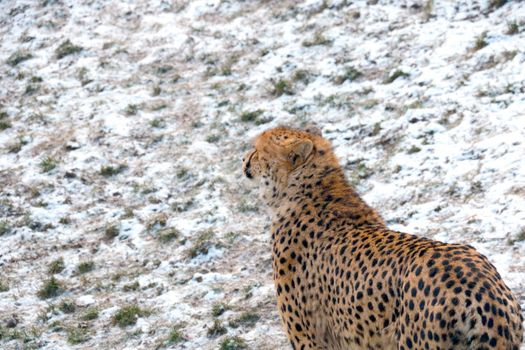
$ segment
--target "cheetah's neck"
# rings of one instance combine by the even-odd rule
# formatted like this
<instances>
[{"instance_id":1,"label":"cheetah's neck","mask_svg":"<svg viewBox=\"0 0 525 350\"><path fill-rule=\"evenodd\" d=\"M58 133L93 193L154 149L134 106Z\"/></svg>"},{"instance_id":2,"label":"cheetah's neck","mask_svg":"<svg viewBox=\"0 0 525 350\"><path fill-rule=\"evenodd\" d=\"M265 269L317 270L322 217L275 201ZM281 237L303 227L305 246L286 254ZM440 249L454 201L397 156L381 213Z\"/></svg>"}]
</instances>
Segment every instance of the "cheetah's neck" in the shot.
<instances>
[{"instance_id":1,"label":"cheetah's neck","mask_svg":"<svg viewBox=\"0 0 525 350\"><path fill-rule=\"evenodd\" d=\"M347 181L340 166L328 165L314 163L308 165L290 177L286 191L283 193L280 205L274 207L277 217L286 216L291 211L301 212L310 210L317 217L327 222L342 221L353 226L374 225L386 226L378 213L368 205L362 199Z\"/></svg>"}]
</instances>

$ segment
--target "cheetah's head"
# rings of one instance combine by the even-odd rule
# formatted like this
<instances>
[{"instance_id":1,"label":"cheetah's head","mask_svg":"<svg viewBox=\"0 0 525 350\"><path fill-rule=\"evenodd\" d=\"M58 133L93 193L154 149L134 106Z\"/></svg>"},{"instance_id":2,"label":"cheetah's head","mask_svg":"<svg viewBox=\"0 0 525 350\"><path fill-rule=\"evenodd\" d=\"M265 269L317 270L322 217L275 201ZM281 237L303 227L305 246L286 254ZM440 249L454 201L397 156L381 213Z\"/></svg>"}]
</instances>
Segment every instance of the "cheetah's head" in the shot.
<instances>
[{"instance_id":1,"label":"cheetah's head","mask_svg":"<svg viewBox=\"0 0 525 350\"><path fill-rule=\"evenodd\" d=\"M301 130L284 127L278 127L266 131L255 138L253 142L253 149L247 152L243 160L243 171L246 177L260 182L261 196L266 203L275 204L275 196L288 186L291 175L295 174L300 172L317 157L319 157L326 152L331 149L329 142L322 138L320 130L315 127L310 127L305 130Z\"/></svg>"}]
</instances>

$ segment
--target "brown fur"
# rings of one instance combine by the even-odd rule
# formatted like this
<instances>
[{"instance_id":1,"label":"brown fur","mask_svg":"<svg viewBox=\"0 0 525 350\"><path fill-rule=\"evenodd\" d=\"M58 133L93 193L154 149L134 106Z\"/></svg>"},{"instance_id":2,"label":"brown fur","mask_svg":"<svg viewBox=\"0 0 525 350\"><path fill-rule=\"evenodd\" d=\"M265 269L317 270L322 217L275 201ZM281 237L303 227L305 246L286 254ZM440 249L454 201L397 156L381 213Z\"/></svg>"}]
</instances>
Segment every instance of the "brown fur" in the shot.
<instances>
[{"instance_id":1,"label":"brown fur","mask_svg":"<svg viewBox=\"0 0 525 350\"><path fill-rule=\"evenodd\" d=\"M245 155L243 169L246 176L260 180L261 196L270 209L272 217L272 246L274 277L280 315L293 349L496 349L517 350L522 342L522 318L519 304L489 261L470 246L444 243L389 230L379 215L363 201L347 182L329 142L315 130L310 132L281 127L266 131L255 139L254 148Z\"/></svg>"}]
</instances>

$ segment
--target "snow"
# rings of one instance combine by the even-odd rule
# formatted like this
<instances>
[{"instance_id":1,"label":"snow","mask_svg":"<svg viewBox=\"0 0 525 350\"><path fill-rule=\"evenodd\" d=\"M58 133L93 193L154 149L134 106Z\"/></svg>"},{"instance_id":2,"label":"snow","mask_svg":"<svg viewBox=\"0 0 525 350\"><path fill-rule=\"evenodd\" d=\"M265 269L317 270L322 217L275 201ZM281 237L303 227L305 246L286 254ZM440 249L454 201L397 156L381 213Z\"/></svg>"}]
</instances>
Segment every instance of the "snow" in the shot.
<instances>
[{"instance_id":1,"label":"snow","mask_svg":"<svg viewBox=\"0 0 525 350\"><path fill-rule=\"evenodd\" d=\"M27 335L0 339L1 349L33 348L52 349L85 348L151 349L161 345L174 327L179 327L184 339L170 348L215 350L227 336L240 335L252 349L288 349L288 344L278 317L272 281L267 212L261 206L256 189L243 179L240 162L253 137L267 128L283 124L300 127L315 121L333 144L348 177L367 202L376 207L391 228L449 242L471 244L488 257L525 307L525 161L525 2L509 1L498 9L489 9L487 1L435 1L429 10L425 2L307 1L303 2L183 1L86 2L70 1L0 1L0 111L10 126L0 130L0 225L7 225L8 232L0 235L0 283L10 288L0 293L0 327L13 314L20 320L16 328ZM47 264L63 256L66 269L55 276L64 283L64 294L42 301L36 293L50 276ZM111 320L121 306L136 304L152 313L137 319L137 324L121 328ZM230 327L229 322L245 312L256 312L261 318L254 327ZM58 60L55 49L67 39L84 49ZM228 334L211 338L206 332L218 318L227 329ZM6 62L18 50L27 50L33 57L14 66ZM267 120L241 122L241 113L260 109ZM84 329L87 338L76 346L67 339L72 329ZM291 85L291 94L273 95L274 84L283 79ZM78 309L70 315L58 309L63 299L73 300ZM357 79L336 83L350 66L362 74ZM81 318L87 307L97 307L100 318L86 322ZM118 174L106 177L100 172L102 166L124 166ZM78 274L77 263L93 260L94 271ZM224 302L229 309L220 316L212 316L212 306ZM56 161L56 167L46 173L40 163L47 158ZM318 35L329 40L323 45L304 46ZM118 237L108 238L104 233L112 224L119 228ZM163 242L162 233L175 228L177 237ZM486 46L474 49L476 41L484 31ZM193 258L189 251L202 242L206 246ZM388 83L386 79L398 70L407 74ZM518 24L518 33L509 34L509 22ZM298 70L306 72L305 81L293 76ZM208 232L206 243L198 239Z\"/></svg>"}]
</instances>

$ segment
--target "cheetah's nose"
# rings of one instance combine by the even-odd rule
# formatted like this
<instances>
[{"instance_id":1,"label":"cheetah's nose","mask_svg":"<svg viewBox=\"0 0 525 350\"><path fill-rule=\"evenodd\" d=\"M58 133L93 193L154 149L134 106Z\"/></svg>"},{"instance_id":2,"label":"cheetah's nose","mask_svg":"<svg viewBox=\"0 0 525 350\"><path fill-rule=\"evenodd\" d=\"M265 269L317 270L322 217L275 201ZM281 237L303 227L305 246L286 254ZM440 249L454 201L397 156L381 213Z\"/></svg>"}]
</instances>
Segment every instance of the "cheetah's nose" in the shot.
<instances>
[{"instance_id":1,"label":"cheetah's nose","mask_svg":"<svg viewBox=\"0 0 525 350\"><path fill-rule=\"evenodd\" d=\"M250 170L250 166L248 162L244 170L245 176L249 179L253 179L253 177Z\"/></svg>"}]
</instances>

